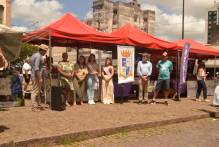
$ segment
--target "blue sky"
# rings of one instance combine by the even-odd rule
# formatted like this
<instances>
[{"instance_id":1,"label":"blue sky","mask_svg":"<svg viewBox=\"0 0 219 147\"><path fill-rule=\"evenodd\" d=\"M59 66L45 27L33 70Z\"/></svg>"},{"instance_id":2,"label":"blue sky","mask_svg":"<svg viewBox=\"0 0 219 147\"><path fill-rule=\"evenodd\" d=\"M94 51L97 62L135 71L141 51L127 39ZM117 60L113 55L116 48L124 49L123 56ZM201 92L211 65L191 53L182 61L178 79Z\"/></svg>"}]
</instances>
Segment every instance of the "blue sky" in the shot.
<instances>
[{"instance_id":1,"label":"blue sky","mask_svg":"<svg viewBox=\"0 0 219 147\"><path fill-rule=\"evenodd\" d=\"M67 12L71 12L75 14L79 19L83 19L89 11L92 11L92 6L93 0L13 0L12 19L13 26L22 31L29 31L37 28L47 24L60 18L63 14ZM182 0L138 0L144 10L154 10L156 13L155 31L155 35L163 39L172 40L176 40L181 38L182 19L181 15L182 11ZM215 0L185 0L185 15L186 13L185 22L185 36L188 38L194 38L200 41L205 41L205 23L207 11L208 8L213 6ZM130 0L121 0L124 1L132 1Z\"/></svg>"},{"instance_id":2,"label":"blue sky","mask_svg":"<svg viewBox=\"0 0 219 147\"><path fill-rule=\"evenodd\" d=\"M92 4L92 0L59 0L64 6L64 11L67 12L72 12L78 16L76 17L80 17L78 18L83 19L86 14L90 9L91 11Z\"/></svg>"}]
</instances>

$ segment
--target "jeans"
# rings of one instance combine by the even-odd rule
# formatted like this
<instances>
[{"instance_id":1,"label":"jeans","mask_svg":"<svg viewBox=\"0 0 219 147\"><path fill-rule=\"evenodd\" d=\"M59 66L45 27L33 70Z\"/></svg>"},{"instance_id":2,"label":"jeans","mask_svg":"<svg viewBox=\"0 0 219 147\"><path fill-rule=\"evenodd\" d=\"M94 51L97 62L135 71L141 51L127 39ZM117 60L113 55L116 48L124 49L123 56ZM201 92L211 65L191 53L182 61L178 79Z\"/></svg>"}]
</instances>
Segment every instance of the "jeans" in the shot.
<instances>
[{"instance_id":1,"label":"jeans","mask_svg":"<svg viewBox=\"0 0 219 147\"><path fill-rule=\"evenodd\" d=\"M88 75L87 80L87 92L88 100L91 101L89 100L94 100L94 94L95 88L94 90L95 82L96 82L95 79L96 78L95 75Z\"/></svg>"},{"instance_id":2,"label":"jeans","mask_svg":"<svg viewBox=\"0 0 219 147\"><path fill-rule=\"evenodd\" d=\"M204 80L199 80L197 81L198 85L198 86L196 94L196 98L199 98L200 95L202 90L203 90L203 96L205 100L207 97L207 88Z\"/></svg>"}]
</instances>

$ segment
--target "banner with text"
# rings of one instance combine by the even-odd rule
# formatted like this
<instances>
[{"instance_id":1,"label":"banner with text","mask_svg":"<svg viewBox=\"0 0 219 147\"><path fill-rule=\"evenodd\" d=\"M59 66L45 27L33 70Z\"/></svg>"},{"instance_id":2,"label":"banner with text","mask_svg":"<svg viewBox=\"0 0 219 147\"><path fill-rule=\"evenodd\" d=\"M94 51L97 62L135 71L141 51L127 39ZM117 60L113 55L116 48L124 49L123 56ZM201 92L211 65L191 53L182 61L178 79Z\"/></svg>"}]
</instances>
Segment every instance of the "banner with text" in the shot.
<instances>
[{"instance_id":1,"label":"banner with text","mask_svg":"<svg viewBox=\"0 0 219 147\"><path fill-rule=\"evenodd\" d=\"M133 82L134 80L134 61L135 63L134 59L135 51L134 47L130 46L117 46L117 53L118 61L117 59L118 66L117 70L118 76L118 82L119 84Z\"/></svg>"},{"instance_id":2,"label":"banner with text","mask_svg":"<svg viewBox=\"0 0 219 147\"><path fill-rule=\"evenodd\" d=\"M188 62L189 53L190 49L190 45L189 43L185 43L184 46L183 50L182 51L181 61L180 74L179 90L180 93L180 90L181 84L185 83L186 81L187 76Z\"/></svg>"}]
</instances>

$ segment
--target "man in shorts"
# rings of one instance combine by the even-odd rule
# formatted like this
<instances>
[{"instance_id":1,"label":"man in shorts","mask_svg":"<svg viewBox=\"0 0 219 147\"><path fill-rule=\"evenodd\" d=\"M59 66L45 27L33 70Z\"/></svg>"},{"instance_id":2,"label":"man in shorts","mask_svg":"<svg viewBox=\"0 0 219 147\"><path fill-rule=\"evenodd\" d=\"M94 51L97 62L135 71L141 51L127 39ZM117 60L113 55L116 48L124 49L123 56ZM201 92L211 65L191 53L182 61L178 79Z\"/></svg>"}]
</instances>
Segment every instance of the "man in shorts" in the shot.
<instances>
[{"instance_id":1,"label":"man in shorts","mask_svg":"<svg viewBox=\"0 0 219 147\"><path fill-rule=\"evenodd\" d=\"M165 100L164 104L168 105L168 103L167 99L169 94L170 84L170 75L173 69L173 65L171 61L168 60L168 54L165 50L162 55L162 59L158 61L158 62L156 66L159 71L158 79L157 81L156 88L155 88L153 100L150 102L153 104L157 103L156 102L156 100L155 100L159 92L162 91L164 92Z\"/></svg>"}]
</instances>

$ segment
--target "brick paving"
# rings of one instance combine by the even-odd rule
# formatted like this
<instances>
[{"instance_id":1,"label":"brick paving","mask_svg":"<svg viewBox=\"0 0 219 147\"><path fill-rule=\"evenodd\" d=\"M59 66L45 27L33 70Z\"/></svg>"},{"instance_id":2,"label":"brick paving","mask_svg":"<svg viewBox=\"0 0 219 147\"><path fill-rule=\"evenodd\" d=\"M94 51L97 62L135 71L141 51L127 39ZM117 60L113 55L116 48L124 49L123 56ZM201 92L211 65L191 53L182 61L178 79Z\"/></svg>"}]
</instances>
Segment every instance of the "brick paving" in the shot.
<instances>
[{"instance_id":1,"label":"brick paving","mask_svg":"<svg viewBox=\"0 0 219 147\"><path fill-rule=\"evenodd\" d=\"M88 105L67 107L65 111L60 112L48 110L46 110L39 112L34 112L30 111L29 101L26 107L16 107L7 109L4 111L0 111L0 144L5 142L12 141L20 141L34 138L45 137L70 133L91 130L109 128L123 126L133 124L143 123L178 118L202 114L206 114L202 109L209 111L218 111L219 109L210 106L210 102L196 102L192 100L187 98L182 100L181 102L176 102L169 99L169 107L162 104L158 104L154 105L148 104L140 105L135 103L135 101L132 101L122 104L105 105L98 103L95 105Z\"/></svg>"},{"instance_id":2,"label":"brick paving","mask_svg":"<svg viewBox=\"0 0 219 147\"><path fill-rule=\"evenodd\" d=\"M219 119L206 118L208 119L203 119L195 121L192 121L184 123L174 124L166 126L153 128L149 128L137 131L117 133L117 134L106 136L101 137L84 141L71 143L63 142L64 145L58 145L55 147L113 147L142 147L146 146L151 147L204 147L219 147Z\"/></svg>"}]
</instances>

